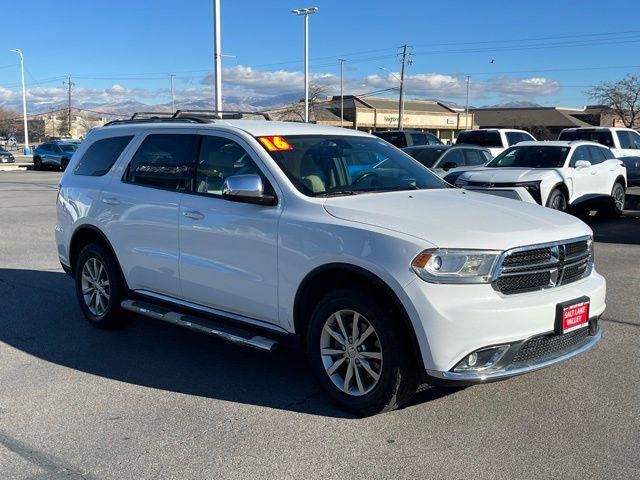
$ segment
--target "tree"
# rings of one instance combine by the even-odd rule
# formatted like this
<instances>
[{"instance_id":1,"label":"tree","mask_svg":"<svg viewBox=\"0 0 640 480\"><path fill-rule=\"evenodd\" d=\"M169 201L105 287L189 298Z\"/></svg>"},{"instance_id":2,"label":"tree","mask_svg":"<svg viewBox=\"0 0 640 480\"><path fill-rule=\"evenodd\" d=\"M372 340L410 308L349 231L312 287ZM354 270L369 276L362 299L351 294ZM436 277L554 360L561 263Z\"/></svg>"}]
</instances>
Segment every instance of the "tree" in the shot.
<instances>
[{"instance_id":1,"label":"tree","mask_svg":"<svg viewBox=\"0 0 640 480\"><path fill-rule=\"evenodd\" d=\"M596 86L587 91L587 95L599 103L608 107L618 116L627 128L633 128L637 126L637 120L640 120L640 76L629 74L625 78L616 81L602 82Z\"/></svg>"},{"instance_id":2,"label":"tree","mask_svg":"<svg viewBox=\"0 0 640 480\"><path fill-rule=\"evenodd\" d=\"M278 120L302 122L304 121L304 99L301 99L299 102L283 107L274 112L273 116ZM313 122L315 115L314 115L317 104L326 99L327 98L326 91L327 91L326 87L316 84L310 82L309 89L309 120Z\"/></svg>"}]
</instances>

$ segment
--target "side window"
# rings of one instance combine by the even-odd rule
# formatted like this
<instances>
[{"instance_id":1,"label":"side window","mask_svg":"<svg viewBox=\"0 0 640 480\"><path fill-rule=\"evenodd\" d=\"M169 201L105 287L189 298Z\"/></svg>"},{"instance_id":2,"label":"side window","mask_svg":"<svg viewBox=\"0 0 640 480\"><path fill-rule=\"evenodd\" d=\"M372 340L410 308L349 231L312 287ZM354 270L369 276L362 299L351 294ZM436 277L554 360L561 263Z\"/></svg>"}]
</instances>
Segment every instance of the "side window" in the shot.
<instances>
[{"instance_id":1,"label":"side window","mask_svg":"<svg viewBox=\"0 0 640 480\"><path fill-rule=\"evenodd\" d=\"M61 153L62 151L62 150L59 145L52 144L51 146L50 144L49 150L55 153Z\"/></svg>"},{"instance_id":2,"label":"side window","mask_svg":"<svg viewBox=\"0 0 640 480\"><path fill-rule=\"evenodd\" d=\"M121 136L102 139L95 142L86 150L84 154L75 167L73 172L75 175L92 176L101 176L106 174L110 169L123 151L130 142L133 136Z\"/></svg>"},{"instance_id":3,"label":"side window","mask_svg":"<svg viewBox=\"0 0 640 480\"><path fill-rule=\"evenodd\" d=\"M494 158L490 151L487 150L483 150L482 152L486 160L484 161L490 161Z\"/></svg>"},{"instance_id":4,"label":"side window","mask_svg":"<svg viewBox=\"0 0 640 480\"><path fill-rule=\"evenodd\" d=\"M634 146L633 148L638 149L640 149L640 135L638 132L632 131L634 132L628 132L631 138L631 140Z\"/></svg>"},{"instance_id":5,"label":"side window","mask_svg":"<svg viewBox=\"0 0 640 480\"><path fill-rule=\"evenodd\" d=\"M222 195L222 188L226 178L233 175L250 174L261 174L259 169L244 148L234 141L223 137L203 136L196 171L196 177L195 192L218 196Z\"/></svg>"},{"instance_id":6,"label":"side window","mask_svg":"<svg viewBox=\"0 0 640 480\"><path fill-rule=\"evenodd\" d=\"M635 145L633 145L628 131L617 131L616 133L618 137L618 139L620 143L620 148L625 149L633 149Z\"/></svg>"},{"instance_id":7,"label":"side window","mask_svg":"<svg viewBox=\"0 0 640 480\"><path fill-rule=\"evenodd\" d=\"M442 168L448 163L455 163L457 167L465 166L465 160L461 149L455 149L448 152L443 156L438 165L437 168Z\"/></svg>"},{"instance_id":8,"label":"side window","mask_svg":"<svg viewBox=\"0 0 640 480\"><path fill-rule=\"evenodd\" d=\"M612 159L616 158L615 157L613 153L610 149L606 148L599 147L599 149L602 154L607 160Z\"/></svg>"},{"instance_id":9,"label":"side window","mask_svg":"<svg viewBox=\"0 0 640 480\"><path fill-rule=\"evenodd\" d=\"M49 146L50 148L50 145L45 143L45 144L40 145L38 148L42 150L44 152L48 152L50 151Z\"/></svg>"},{"instance_id":10,"label":"side window","mask_svg":"<svg viewBox=\"0 0 640 480\"><path fill-rule=\"evenodd\" d=\"M404 132L381 132L376 135L385 140L395 146L399 148L403 148L407 146L406 138Z\"/></svg>"},{"instance_id":11,"label":"side window","mask_svg":"<svg viewBox=\"0 0 640 480\"><path fill-rule=\"evenodd\" d=\"M507 132L505 133L506 137L508 146L512 146L520 141L520 135L516 132Z\"/></svg>"},{"instance_id":12,"label":"side window","mask_svg":"<svg viewBox=\"0 0 640 480\"><path fill-rule=\"evenodd\" d=\"M410 135L411 137L412 145L425 145L430 144L427 134L423 133L411 133Z\"/></svg>"},{"instance_id":13,"label":"side window","mask_svg":"<svg viewBox=\"0 0 640 480\"><path fill-rule=\"evenodd\" d=\"M592 160L588 150L588 146L579 146L574 152L570 162L570 167L574 167L576 162L580 160L585 160L591 162Z\"/></svg>"},{"instance_id":14,"label":"side window","mask_svg":"<svg viewBox=\"0 0 640 480\"><path fill-rule=\"evenodd\" d=\"M591 162L593 165L601 163L606 160L601 148L594 146L590 146L588 147L591 157Z\"/></svg>"},{"instance_id":15,"label":"side window","mask_svg":"<svg viewBox=\"0 0 640 480\"><path fill-rule=\"evenodd\" d=\"M137 184L166 189L183 190L190 188L196 160L199 139L199 135L183 134L151 134L146 137L132 159L125 175L126 181Z\"/></svg>"},{"instance_id":16,"label":"side window","mask_svg":"<svg viewBox=\"0 0 640 480\"><path fill-rule=\"evenodd\" d=\"M464 149L464 153L466 160L466 165L470 166L474 166L483 165L486 161L486 159L480 150L468 149Z\"/></svg>"}]
</instances>

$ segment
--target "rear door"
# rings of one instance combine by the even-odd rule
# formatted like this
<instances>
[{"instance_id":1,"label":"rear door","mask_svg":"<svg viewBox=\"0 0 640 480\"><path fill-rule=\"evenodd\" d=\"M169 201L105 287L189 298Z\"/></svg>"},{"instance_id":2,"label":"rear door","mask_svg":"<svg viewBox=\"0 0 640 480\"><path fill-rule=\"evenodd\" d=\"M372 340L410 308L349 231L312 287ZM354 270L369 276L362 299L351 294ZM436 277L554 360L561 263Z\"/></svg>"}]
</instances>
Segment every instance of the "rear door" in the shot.
<instances>
[{"instance_id":1,"label":"rear door","mask_svg":"<svg viewBox=\"0 0 640 480\"><path fill-rule=\"evenodd\" d=\"M184 191L191 188L200 137L183 129L162 129L162 131L147 131L136 139L137 144L132 146L133 154L121 178L116 176L102 194L101 200L106 209L104 213L108 237L112 241L130 288L173 297L181 297L179 273L179 207Z\"/></svg>"}]
</instances>

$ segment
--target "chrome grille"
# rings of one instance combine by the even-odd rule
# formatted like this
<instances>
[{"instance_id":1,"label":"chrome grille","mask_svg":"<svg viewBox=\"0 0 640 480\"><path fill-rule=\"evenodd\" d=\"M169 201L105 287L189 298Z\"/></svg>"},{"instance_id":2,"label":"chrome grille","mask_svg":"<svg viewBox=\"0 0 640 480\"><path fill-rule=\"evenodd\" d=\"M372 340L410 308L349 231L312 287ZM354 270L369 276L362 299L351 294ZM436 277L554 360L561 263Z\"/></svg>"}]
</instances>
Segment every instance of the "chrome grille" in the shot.
<instances>
[{"instance_id":1,"label":"chrome grille","mask_svg":"<svg viewBox=\"0 0 640 480\"><path fill-rule=\"evenodd\" d=\"M513 294L539 290L567 284L585 277L590 273L592 264L590 238L585 237L541 245L535 245L513 249L505 252L499 262L493 282L494 288L504 294Z\"/></svg>"}]
</instances>

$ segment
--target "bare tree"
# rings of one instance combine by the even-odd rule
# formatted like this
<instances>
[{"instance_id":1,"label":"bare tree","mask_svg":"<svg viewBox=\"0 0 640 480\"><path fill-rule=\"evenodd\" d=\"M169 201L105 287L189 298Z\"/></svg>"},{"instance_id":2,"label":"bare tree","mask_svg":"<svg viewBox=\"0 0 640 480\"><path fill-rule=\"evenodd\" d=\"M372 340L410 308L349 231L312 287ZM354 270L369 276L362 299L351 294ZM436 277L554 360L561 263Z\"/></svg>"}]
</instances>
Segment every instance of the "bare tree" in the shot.
<instances>
[{"instance_id":1,"label":"bare tree","mask_svg":"<svg viewBox=\"0 0 640 480\"><path fill-rule=\"evenodd\" d=\"M279 120L304 122L304 101L300 101L277 110L274 114L275 119ZM320 85L311 83L309 87L309 102L310 120L313 120L315 111L317 104L326 99L327 87Z\"/></svg>"},{"instance_id":2,"label":"bare tree","mask_svg":"<svg viewBox=\"0 0 640 480\"><path fill-rule=\"evenodd\" d=\"M638 122L640 111L640 76L630 74L620 80L601 83L587 91L588 95L599 103L609 107L621 120L627 128L634 128Z\"/></svg>"}]
</instances>

